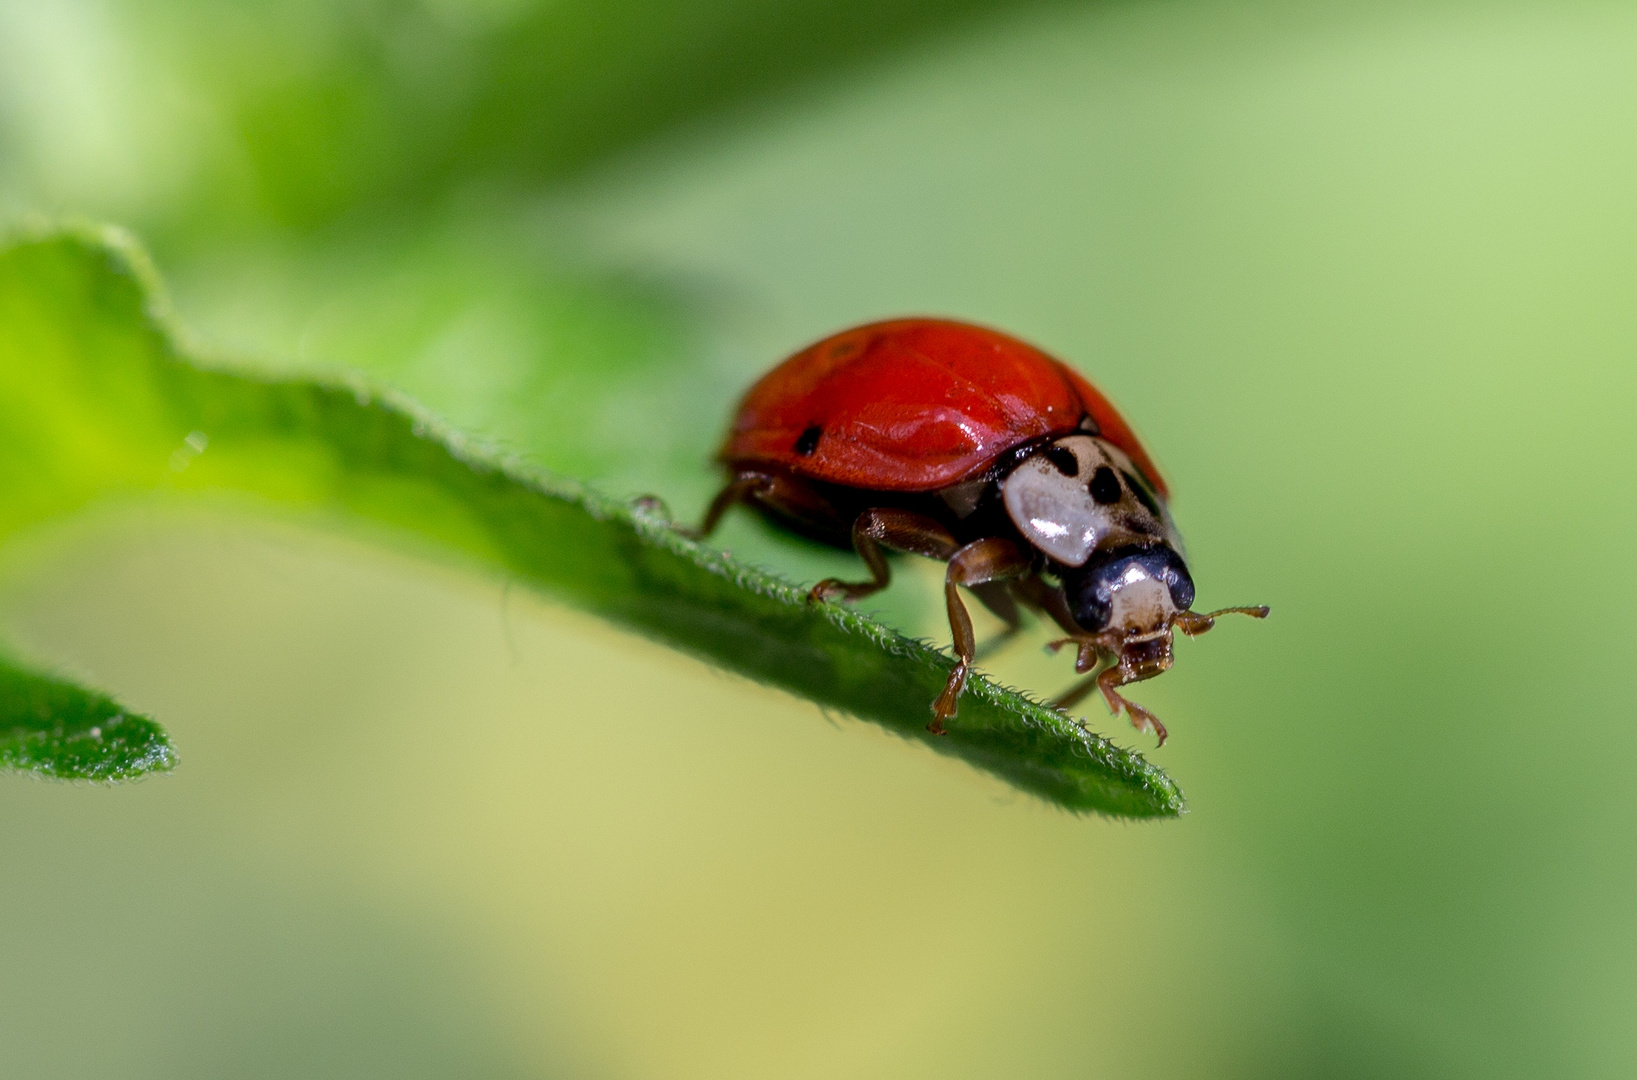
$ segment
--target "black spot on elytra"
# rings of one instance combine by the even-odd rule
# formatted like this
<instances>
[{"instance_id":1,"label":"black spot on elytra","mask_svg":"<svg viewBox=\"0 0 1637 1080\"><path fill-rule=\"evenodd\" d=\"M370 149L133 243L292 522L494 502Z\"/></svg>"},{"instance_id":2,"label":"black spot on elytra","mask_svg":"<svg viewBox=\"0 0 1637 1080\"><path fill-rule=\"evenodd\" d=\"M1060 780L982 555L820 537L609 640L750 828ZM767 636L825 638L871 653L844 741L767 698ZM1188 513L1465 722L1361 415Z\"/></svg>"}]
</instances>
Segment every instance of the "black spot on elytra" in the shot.
<instances>
[{"instance_id":1,"label":"black spot on elytra","mask_svg":"<svg viewBox=\"0 0 1637 1080\"><path fill-rule=\"evenodd\" d=\"M1123 496L1119 481L1112 468L1104 464L1096 470L1088 486L1091 495L1095 502L1102 505L1109 505L1119 502Z\"/></svg>"},{"instance_id":2,"label":"black spot on elytra","mask_svg":"<svg viewBox=\"0 0 1637 1080\"><path fill-rule=\"evenodd\" d=\"M801 456L809 456L816 450L822 434L822 428L816 425L807 428L801 433L795 443L794 448L795 453Z\"/></svg>"},{"instance_id":3,"label":"black spot on elytra","mask_svg":"<svg viewBox=\"0 0 1637 1080\"><path fill-rule=\"evenodd\" d=\"M1129 472L1124 472L1123 475L1133 494L1146 509L1157 518L1162 516L1156 501L1145 485L1139 479Z\"/></svg>"},{"instance_id":4,"label":"black spot on elytra","mask_svg":"<svg viewBox=\"0 0 1637 1080\"><path fill-rule=\"evenodd\" d=\"M1051 445L1044 449L1043 454L1060 473L1067 477L1073 477L1077 476L1079 469L1078 459L1072 451L1060 445Z\"/></svg>"}]
</instances>

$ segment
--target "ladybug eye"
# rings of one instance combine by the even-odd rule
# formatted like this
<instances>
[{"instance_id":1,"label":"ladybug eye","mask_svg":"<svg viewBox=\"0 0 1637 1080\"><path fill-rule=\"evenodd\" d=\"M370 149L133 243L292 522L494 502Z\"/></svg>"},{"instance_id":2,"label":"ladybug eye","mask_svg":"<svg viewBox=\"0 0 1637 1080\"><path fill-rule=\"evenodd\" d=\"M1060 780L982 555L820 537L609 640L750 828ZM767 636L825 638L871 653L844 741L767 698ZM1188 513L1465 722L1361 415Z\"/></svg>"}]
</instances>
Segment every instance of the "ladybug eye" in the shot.
<instances>
[{"instance_id":1,"label":"ladybug eye","mask_svg":"<svg viewBox=\"0 0 1637 1080\"><path fill-rule=\"evenodd\" d=\"M1103 505L1111 505L1120 501L1123 496L1119 480L1110 466L1103 465L1096 470L1089 485L1089 492L1096 503Z\"/></svg>"},{"instance_id":2,"label":"ladybug eye","mask_svg":"<svg viewBox=\"0 0 1637 1080\"><path fill-rule=\"evenodd\" d=\"M1066 447L1059 445L1052 445L1044 449L1043 454L1061 474L1067 477L1074 477L1078 475L1079 469L1079 462L1075 454Z\"/></svg>"}]
</instances>

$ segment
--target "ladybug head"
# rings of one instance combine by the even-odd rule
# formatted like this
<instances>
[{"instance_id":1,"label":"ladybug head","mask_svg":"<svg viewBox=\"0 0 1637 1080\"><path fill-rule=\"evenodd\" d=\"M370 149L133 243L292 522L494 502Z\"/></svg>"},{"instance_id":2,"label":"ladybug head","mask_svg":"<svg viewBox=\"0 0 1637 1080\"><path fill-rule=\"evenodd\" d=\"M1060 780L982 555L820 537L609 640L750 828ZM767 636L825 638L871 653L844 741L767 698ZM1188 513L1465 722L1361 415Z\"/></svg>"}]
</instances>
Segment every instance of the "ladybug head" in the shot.
<instances>
[{"instance_id":1,"label":"ladybug head","mask_svg":"<svg viewBox=\"0 0 1637 1080\"><path fill-rule=\"evenodd\" d=\"M1113 628L1129 634L1149 634L1168 629L1178 613L1188 611L1195 598L1195 587L1180 554L1167 544L1131 545L1095 554L1083 567L1063 573L1064 594L1075 621L1090 634Z\"/></svg>"},{"instance_id":2,"label":"ladybug head","mask_svg":"<svg viewBox=\"0 0 1637 1080\"><path fill-rule=\"evenodd\" d=\"M1179 549L1181 544L1162 502L1123 451L1100 438L1085 434L1073 434L1022 448L999 486L1007 514L1023 538L1059 566L1069 570L1086 566L1096 553L1134 545L1167 545Z\"/></svg>"}]
</instances>

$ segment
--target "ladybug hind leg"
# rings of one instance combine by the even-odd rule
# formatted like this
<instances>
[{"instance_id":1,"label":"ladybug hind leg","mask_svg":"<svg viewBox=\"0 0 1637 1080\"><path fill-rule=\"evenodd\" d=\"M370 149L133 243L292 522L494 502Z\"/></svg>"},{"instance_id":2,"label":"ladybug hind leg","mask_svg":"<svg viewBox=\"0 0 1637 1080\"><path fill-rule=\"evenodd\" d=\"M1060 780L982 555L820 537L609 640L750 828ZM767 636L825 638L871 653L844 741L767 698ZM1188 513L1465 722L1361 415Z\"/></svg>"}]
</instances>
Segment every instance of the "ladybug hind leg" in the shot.
<instances>
[{"instance_id":1,"label":"ladybug hind leg","mask_svg":"<svg viewBox=\"0 0 1637 1080\"><path fill-rule=\"evenodd\" d=\"M770 510L777 516L826 531L838 531L843 522L832 505L809 485L801 479L779 471L760 468L743 468L736 471L712 500L698 527L679 530L691 539L702 540L713 533L728 510L737 504L754 505Z\"/></svg>"},{"instance_id":2,"label":"ladybug hind leg","mask_svg":"<svg viewBox=\"0 0 1637 1080\"><path fill-rule=\"evenodd\" d=\"M772 478L759 472L741 472L734 475L712 499L700 524L696 527L678 529L692 540L703 540L713 533L728 510L735 504L751 501L771 486Z\"/></svg>"}]
</instances>

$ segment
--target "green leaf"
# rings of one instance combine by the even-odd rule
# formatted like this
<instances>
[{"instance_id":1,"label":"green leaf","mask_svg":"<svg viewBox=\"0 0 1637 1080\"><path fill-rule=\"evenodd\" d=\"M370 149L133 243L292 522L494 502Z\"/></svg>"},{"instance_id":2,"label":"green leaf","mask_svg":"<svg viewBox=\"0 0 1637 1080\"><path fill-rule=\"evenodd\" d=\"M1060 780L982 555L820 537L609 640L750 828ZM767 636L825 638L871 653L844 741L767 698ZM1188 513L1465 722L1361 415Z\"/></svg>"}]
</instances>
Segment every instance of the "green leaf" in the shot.
<instances>
[{"instance_id":1,"label":"green leaf","mask_svg":"<svg viewBox=\"0 0 1637 1080\"><path fill-rule=\"evenodd\" d=\"M746 101L788 92L801 84L853 69L903 46L1032 0L831 0L777 4L761 0L559 0L550 3L406 4L398 0L354 0L345 4L269 3L250 8L193 0L112 4L119 24L142 26L165 43L172 76L213 106L212 119L232 132L226 140L187 117L187 153L206 158L192 189L170 207L179 224L212 218L214 238L248 216L309 228L366 210L394 219L440 203L481 176L485 188L533 190L661 131ZM161 98L143 103L161 115L173 105Z\"/></svg>"},{"instance_id":2,"label":"green leaf","mask_svg":"<svg viewBox=\"0 0 1637 1080\"><path fill-rule=\"evenodd\" d=\"M173 769L178 758L166 734L152 719L132 713L105 696L59 680L27 672L0 658L0 769L28 772L55 779L104 781L108 782L132 779L148 773Z\"/></svg>"},{"instance_id":3,"label":"green leaf","mask_svg":"<svg viewBox=\"0 0 1637 1080\"><path fill-rule=\"evenodd\" d=\"M677 648L925 742L1070 809L1136 817L1175 815L1182 810L1181 793L1160 770L1055 712L977 676L945 738L925 733L930 704L951 669L950 657L841 606L808 604L802 589L683 537L656 511L632 508L484 451L411 404L363 385L249 377L192 363L165 322L149 263L128 239L113 230L77 229L24 237L0 255L0 534L99 499L168 490L249 492L280 504L335 511L425 539Z\"/></svg>"}]
</instances>

